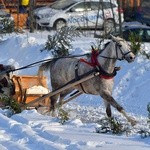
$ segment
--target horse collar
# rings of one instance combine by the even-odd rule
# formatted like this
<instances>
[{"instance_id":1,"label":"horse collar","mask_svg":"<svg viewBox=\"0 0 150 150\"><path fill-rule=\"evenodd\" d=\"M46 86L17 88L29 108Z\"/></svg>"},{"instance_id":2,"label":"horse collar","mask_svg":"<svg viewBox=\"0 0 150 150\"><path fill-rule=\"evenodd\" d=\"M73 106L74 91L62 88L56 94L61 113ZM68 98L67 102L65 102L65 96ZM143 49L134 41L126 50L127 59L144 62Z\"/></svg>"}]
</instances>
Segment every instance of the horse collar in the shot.
<instances>
[{"instance_id":1,"label":"horse collar","mask_svg":"<svg viewBox=\"0 0 150 150\"><path fill-rule=\"evenodd\" d=\"M97 59L97 58L99 54L99 52L95 50L92 50L91 61L91 62L86 61L86 60L81 58L80 61L81 62L83 62L91 66L96 68L96 70L100 73L99 77L100 75L100 78L108 79L112 79L115 75L116 76L118 69L119 68L115 67L113 72L111 73L106 72L101 66Z\"/></svg>"}]
</instances>

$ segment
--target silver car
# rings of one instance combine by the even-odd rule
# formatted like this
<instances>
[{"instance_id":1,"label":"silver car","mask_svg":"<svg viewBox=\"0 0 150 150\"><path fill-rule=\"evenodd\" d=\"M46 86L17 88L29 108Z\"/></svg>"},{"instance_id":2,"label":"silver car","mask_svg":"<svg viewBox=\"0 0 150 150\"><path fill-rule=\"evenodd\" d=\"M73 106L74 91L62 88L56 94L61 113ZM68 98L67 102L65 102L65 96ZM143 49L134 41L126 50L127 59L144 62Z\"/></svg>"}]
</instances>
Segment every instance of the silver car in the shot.
<instances>
[{"instance_id":1,"label":"silver car","mask_svg":"<svg viewBox=\"0 0 150 150\"><path fill-rule=\"evenodd\" d=\"M113 2L111 3L110 4L110 0L103 0L101 3L99 0L59 0L54 3L50 6L39 8L34 11L34 15L36 24L38 24L38 26L59 29L64 26L74 26L78 28L95 28L97 25L97 28L102 28L106 27L106 31L108 28L110 29L114 28L115 24L118 24L119 22L118 8L117 4L115 0L111 0ZM121 11L121 20L123 23L123 14Z\"/></svg>"}]
</instances>

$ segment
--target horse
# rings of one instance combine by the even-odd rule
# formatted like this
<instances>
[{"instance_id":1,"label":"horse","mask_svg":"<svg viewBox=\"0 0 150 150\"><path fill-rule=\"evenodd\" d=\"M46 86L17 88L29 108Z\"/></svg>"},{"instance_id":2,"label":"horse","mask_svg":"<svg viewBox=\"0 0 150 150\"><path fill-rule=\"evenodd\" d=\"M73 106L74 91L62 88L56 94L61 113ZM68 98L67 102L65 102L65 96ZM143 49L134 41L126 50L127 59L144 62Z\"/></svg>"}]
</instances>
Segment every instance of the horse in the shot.
<instances>
[{"instance_id":1,"label":"horse","mask_svg":"<svg viewBox=\"0 0 150 150\"><path fill-rule=\"evenodd\" d=\"M129 63L133 62L135 58L135 56L131 50L131 48L129 44L123 39L119 37L112 36L112 41L111 39L109 43L107 43L104 49L99 51L94 51L94 49L92 54L85 59L68 57L55 59L51 61L41 64L39 68L39 74L43 74L43 70L44 71L50 70L50 77L51 81L52 91L58 89L69 82L70 81L76 78L78 78L86 73L91 71L94 67L100 74L100 75L86 81L69 89L59 93L55 95L50 98L51 99L50 110L55 111L57 102L57 100L62 101L65 96L70 93L74 90L76 89L81 92L83 93L96 95L100 95L102 98L104 102L106 108L106 112L107 116L111 118L112 117L111 106L112 106L118 110L127 120L127 121L131 123L131 125L135 125L136 124L136 120L129 116L121 105L112 97L112 93L114 82L114 77L116 74L116 64L117 60L125 60Z\"/></svg>"}]
</instances>

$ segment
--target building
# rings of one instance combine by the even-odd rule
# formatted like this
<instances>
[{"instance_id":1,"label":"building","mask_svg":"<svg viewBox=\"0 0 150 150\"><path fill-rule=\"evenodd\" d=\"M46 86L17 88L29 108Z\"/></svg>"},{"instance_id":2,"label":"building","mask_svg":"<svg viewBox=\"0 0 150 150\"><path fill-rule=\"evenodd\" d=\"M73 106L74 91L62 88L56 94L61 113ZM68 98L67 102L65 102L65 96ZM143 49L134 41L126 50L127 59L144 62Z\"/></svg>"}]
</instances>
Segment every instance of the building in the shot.
<instances>
[{"instance_id":1,"label":"building","mask_svg":"<svg viewBox=\"0 0 150 150\"><path fill-rule=\"evenodd\" d=\"M121 3L122 8L126 8L130 7L131 8L136 7L140 7L142 0L120 0L120 5Z\"/></svg>"},{"instance_id":2,"label":"building","mask_svg":"<svg viewBox=\"0 0 150 150\"><path fill-rule=\"evenodd\" d=\"M19 1L19 0L4 0L0 0L0 6L3 6L4 7L12 12L16 11L19 4L18 5ZM138 7L142 4L140 3L144 0L119 0L120 2L121 7L124 9L128 8L129 7L133 8L134 7ZM36 2L35 3L37 7L49 4L57 0L32 0ZM20 0L21 1L30 1L28 0Z\"/></svg>"}]
</instances>

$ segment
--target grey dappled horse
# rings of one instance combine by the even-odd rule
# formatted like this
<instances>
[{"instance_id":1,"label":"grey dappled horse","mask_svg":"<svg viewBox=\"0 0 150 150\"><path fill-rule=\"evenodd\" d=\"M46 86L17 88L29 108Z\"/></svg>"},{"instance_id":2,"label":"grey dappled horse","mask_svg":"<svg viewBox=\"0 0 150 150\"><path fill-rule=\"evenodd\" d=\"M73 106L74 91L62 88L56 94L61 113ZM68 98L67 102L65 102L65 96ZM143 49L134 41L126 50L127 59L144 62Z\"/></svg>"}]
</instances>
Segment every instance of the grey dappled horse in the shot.
<instances>
[{"instance_id":1,"label":"grey dappled horse","mask_svg":"<svg viewBox=\"0 0 150 150\"><path fill-rule=\"evenodd\" d=\"M126 117L126 119L133 125L137 124L136 123L136 122L133 118L129 117L125 111L122 106L120 106L112 96L112 91L114 82L113 78L115 74L115 68L117 59L118 60L125 60L130 63L130 62L134 61L135 56L134 55L131 51L130 47L126 41L121 38L112 36L112 40L105 46L104 50L99 51L97 55L91 59L91 57L88 57L86 61L80 61L79 59L75 58L62 58L52 61L44 63L40 66L39 71L47 70L50 69L52 90L55 90L61 87L73 79L77 78L77 76L83 75L83 74L88 72L95 68L100 72L101 76L97 76L82 83L78 85L51 97L51 110L53 110L54 111L56 107L56 103L58 99L61 101L64 97L75 89L87 94L99 95L103 98L106 108L106 112L108 117L111 117L111 105L115 108ZM94 61L95 65L91 64L92 59L96 59Z\"/></svg>"}]
</instances>

